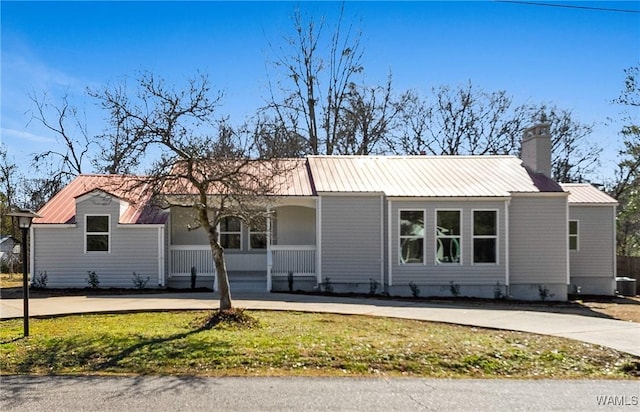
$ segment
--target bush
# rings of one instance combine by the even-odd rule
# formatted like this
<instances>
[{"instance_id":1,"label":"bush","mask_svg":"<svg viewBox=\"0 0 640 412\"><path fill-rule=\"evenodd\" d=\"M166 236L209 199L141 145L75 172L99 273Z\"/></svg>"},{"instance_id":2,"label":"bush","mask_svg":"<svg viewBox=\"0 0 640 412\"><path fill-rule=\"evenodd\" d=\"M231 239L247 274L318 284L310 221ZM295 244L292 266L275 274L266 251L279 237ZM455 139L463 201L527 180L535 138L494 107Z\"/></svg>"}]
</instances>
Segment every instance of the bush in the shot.
<instances>
[{"instance_id":1,"label":"bush","mask_svg":"<svg viewBox=\"0 0 640 412\"><path fill-rule=\"evenodd\" d=\"M86 278L87 284L88 282L89 287L94 288L94 289L99 287L99 280L98 276L95 271L88 271L88 277Z\"/></svg>"},{"instance_id":2,"label":"bush","mask_svg":"<svg viewBox=\"0 0 640 412\"><path fill-rule=\"evenodd\" d=\"M45 272L41 272L33 277L31 285L32 288L41 289L43 289L47 287L48 279L46 270Z\"/></svg>"},{"instance_id":3,"label":"bush","mask_svg":"<svg viewBox=\"0 0 640 412\"><path fill-rule=\"evenodd\" d=\"M148 275L145 280L142 276L141 276L135 272L133 272L133 283L135 288L140 289L144 289L150 278Z\"/></svg>"}]
</instances>

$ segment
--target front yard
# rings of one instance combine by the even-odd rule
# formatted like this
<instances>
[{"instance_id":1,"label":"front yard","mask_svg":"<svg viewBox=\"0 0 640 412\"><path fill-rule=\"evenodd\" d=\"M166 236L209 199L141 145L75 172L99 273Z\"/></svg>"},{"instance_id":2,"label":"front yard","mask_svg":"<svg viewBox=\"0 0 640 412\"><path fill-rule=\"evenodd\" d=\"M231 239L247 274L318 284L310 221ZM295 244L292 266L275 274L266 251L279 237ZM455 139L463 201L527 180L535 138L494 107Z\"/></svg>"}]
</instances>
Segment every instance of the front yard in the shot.
<instances>
[{"instance_id":1,"label":"front yard","mask_svg":"<svg viewBox=\"0 0 640 412\"><path fill-rule=\"evenodd\" d=\"M22 319L2 321L0 331L0 370L2 374L138 374L217 376L405 376L451 378L629 379L638 376L640 365L638 358L609 349L566 339L515 332L491 330L410 320L327 314L258 311L249 312L256 322L242 325L222 323L213 326L207 324L212 312L177 312L71 316L32 320L30 338L22 338Z\"/></svg>"}]
</instances>

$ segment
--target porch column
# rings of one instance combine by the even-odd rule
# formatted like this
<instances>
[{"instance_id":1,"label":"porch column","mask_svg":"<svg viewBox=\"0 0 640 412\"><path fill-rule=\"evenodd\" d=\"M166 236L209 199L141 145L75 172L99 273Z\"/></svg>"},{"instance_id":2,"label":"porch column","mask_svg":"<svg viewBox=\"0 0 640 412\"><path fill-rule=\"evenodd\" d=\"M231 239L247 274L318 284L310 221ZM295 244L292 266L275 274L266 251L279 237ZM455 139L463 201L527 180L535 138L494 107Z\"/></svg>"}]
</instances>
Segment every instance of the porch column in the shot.
<instances>
[{"instance_id":1,"label":"porch column","mask_svg":"<svg viewBox=\"0 0 640 412\"><path fill-rule=\"evenodd\" d=\"M271 211L270 207L267 207L266 227L267 255L267 292L271 292L272 288L272 265L273 263L271 245Z\"/></svg>"}]
</instances>

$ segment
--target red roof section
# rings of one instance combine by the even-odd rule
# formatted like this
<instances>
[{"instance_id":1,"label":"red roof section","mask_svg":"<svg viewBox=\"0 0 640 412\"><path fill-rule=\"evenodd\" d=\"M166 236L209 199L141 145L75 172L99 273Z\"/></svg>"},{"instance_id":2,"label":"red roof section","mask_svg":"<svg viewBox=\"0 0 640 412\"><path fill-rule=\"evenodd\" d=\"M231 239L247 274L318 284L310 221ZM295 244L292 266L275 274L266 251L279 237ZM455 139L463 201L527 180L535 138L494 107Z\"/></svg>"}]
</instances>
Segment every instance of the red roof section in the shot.
<instances>
[{"instance_id":1,"label":"red roof section","mask_svg":"<svg viewBox=\"0 0 640 412\"><path fill-rule=\"evenodd\" d=\"M163 224L167 222L168 214L157 207L149 204L151 193L146 187L143 177L118 175L80 175L61 190L37 213L43 217L34 219L34 224L72 224L76 222L76 199L86 194L99 190L125 202L127 206L121 214L119 220L119 224Z\"/></svg>"}]
</instances>

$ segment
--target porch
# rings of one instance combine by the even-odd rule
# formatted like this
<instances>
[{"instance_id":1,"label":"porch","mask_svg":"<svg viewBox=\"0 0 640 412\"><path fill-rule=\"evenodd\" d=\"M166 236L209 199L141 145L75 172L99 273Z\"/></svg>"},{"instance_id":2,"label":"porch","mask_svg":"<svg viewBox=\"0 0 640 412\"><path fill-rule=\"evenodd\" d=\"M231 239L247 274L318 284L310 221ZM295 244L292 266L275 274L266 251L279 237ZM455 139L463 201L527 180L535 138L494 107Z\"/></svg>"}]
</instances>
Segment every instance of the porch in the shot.
<instances>
[{"instance_id":1,"label":"porch","mask_svg":"<svg viewBox=\"0 0 640 412\"><path fill-rule=\"evenodd\" d=\"M289 281L290 273L296 281L316 281L316 245L270 245L266 252L260 253L244 254L230 253L225 255L228 275L232 290L249 291L271 291L274 281L279 285ZM178 287L186 287L190 284L192 267L196 272L196 278L199 286L204 286L218 290L216 271L210 247L206 245L169 245L169 286Z\"/></svg>"}]
</instances>

